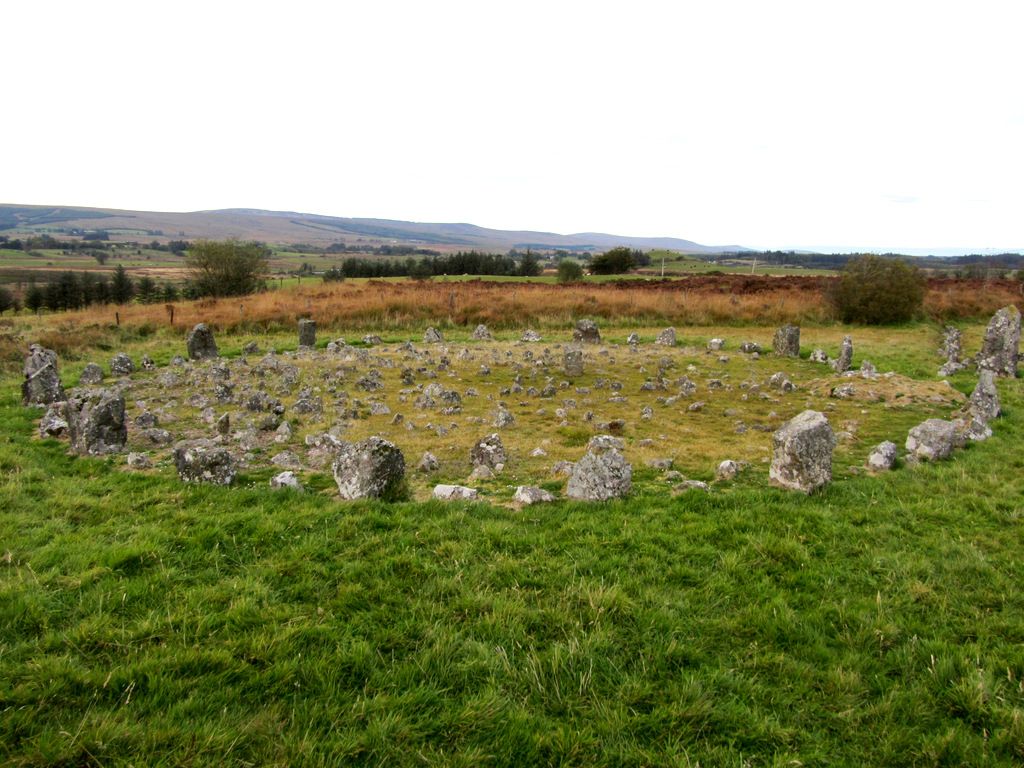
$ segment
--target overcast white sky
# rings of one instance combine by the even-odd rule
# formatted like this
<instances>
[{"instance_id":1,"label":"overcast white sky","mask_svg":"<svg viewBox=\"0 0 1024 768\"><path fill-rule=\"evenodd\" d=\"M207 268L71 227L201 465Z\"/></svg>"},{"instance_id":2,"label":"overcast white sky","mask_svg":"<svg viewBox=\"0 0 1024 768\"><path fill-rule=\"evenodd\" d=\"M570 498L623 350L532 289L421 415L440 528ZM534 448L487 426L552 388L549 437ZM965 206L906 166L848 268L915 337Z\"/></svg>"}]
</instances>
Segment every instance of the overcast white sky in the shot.
<instances>
[{"instance_id":1,"label":"overcast white sky","mask_svg":"<svg viewBox=\"0 0 1024 768\"><path fill-rule=\"evenodd\" d=\"M68 1L4 3L0 70L5 73L0 202L75 205L175 211L243 207L426 221L464 221L497 228L683 237L707 244L834 248L1024 248L1024 70L1020 55L1024 5L1020 0L803 2L531 2L370 2Z\"/></svg>"}]
</instances>

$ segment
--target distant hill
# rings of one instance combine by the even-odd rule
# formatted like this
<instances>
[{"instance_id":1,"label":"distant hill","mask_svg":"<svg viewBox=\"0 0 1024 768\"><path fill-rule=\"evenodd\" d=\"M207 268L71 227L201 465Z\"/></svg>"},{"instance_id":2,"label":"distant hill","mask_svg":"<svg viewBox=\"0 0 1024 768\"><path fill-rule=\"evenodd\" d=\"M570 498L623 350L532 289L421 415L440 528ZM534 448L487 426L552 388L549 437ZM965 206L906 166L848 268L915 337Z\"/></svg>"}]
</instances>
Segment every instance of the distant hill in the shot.
<instances>
[{"instance_id":1,"label":"distant hill","mask_svg":"<svg viewBox=\"0 0 1024 768\"><path fill-rule=\"evenodd\" d=\"M601 251L618 246L646 249L659 248L687 253L711 254L749 250L737 245L709 246L673 237L636 237L599 233L560 234L534 231L511 231L486 228L466 223L423 223L381 219L336 217L312 214L248 209L230 209L182 213L131 211L97 208L5 205L0 203L0 232L48 232L52 234L72 234L102 229L110 233L112 239L155 239L235 238L281 244L305 243L321 246L340 241L372 245L399 244L442 249L476 249L505 251L514 248L561 249L583 251Z\"/></svg>"}]
</instances>

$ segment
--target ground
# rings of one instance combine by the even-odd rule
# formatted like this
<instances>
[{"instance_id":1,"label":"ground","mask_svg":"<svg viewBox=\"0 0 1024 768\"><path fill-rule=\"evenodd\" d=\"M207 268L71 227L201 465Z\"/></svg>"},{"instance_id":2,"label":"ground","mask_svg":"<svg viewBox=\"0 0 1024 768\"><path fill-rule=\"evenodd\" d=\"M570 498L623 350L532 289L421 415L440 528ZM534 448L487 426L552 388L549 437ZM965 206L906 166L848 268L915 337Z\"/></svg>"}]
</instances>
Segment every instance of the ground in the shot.
<instances>
[{"instance_id":1,"label":"ground","mask_svg":"<svg viewBox=\"0 0 1024 768\"><path fill-rule=\"evenodd\" d=\"M523 353L549 350L556 370L569 325L538 327L545 341L517 344L522 328L499 330L494 344L471 343L472 325L444 327L454 377L417 375L417 384L439 381L481 395L464 399L443 479L464 479L472 439L497 429L472 422L505 399L516 421L501 432L518 464L485 486L489 501L478 503L342 503L332 498L331 481L306 471L313 493L272 492L255 460L234 488L183 486L167 465L148 472L125 472L123 460L69 457L65 443L35 437L38 413L18 404L18 373L6 373L0 389L0 762L13 765L1018 765L1024 759L1024 460L1016 448L1024 431L1020 381L1000 380L1005 415L985 443L971 444L947 462L898 469L884 476L851 473L874 443L885 437L901 444L909 425L930 415L948 415L974 384L971 371L950 379L952 390L936 378L941 327L928 323L884 330L807 323L803 354L819 346L833 355L843 334L853 334L856 366L866 359L898 376L866 383L886 396L878 400L839 400L826 396L833 375L808 361L753 360L735 350L740 340L770 346L773 325L678 326L680 342L671 352L651 345L660 326L601 324L605 344L589 348L586 374L554 399L577 399L566 428L552 417L555 401L499 394L523 364L524 389L533 384ZM366 372L353 369L338 387L367 402L381 396L421 427L412 433L390 426L390 415L349 420L351 435L390 433L413 460L438 434L424 428L441 420L398 400L404 340L439 361L438 345L422 345L423 326L320 328L321 350L292 358L294 330L219 334L221 349L237 366L242 346L273 349L314 383L323 372L355 364L321 348L329 339L344 337L352 346L367 332L381 331L385 390L370 393L351 384ZM548 465L578 456L593 427L580 413L593 409L596 421L625 418L626 455L638 468L637 490L630 499L603 504L563 502L518 510L505 502L521 478L549 482ZM852 436L837 448L837 480L812 497L768 488L763 462L771 432L736 432L736 422L774 426L810 402L828 413L837 430L856 420ZM75 329L61 362L67 384L91 358L106 366L115 351L150 355L162 367L183 351L183 329L142 325ZM646 457L670 456L688 478L709 479L718 457L747 458L751 466L734 482L675 496ZM658 399L675 394L675 380L689 375L707 405L698 415ZM150 387L163 370L133 376L132 414L172 394ZM184 388L167 426L208 428ZM641 392L663 356L673 391ZM786 371L798 390L785 396L763 387L776 370ZM596 378L622 381L627 403L609 403ZM984 321L963 322L965 352L979 346ZM727 364L703 351L712 337L727 339ZM422 498L433 477L413 477L413 497ZM773 400L741 399L756 381ZM535 464L527 456L547 439L549 455ZM478 376L480 363L497 353L491 376ZM297 423L296 439L327 424ZM718 377L733 389L707 392L707 381ZM642 342L637 354L624 344L630 331ZM655 409L651 422L639 418L643 404Z\"/></svg>"}]
</instances>

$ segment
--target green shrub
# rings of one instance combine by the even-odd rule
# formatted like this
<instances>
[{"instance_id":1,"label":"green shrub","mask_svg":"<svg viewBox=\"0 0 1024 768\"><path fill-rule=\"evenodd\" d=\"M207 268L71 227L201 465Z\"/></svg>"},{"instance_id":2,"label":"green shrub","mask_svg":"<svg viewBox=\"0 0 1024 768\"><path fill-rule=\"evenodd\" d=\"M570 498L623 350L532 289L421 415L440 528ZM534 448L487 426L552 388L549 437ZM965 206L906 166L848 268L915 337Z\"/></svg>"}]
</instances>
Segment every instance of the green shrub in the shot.
<instances>
[{"instance_id":1,"label":"green shrub","mask_svg":"<svg viewBox=\"0 0 1024 768\"><path fill-rule=\"evenodd\" d=\"M566 259L564 259L559 262L557 269L557 283L569 283L581 281L583 278L583 272L582 268L578 262Z\"/></svg>"},{"instance_id":2,"label":"green shrub","mask_svg":"<svg viewBox=\"0 0 1024 768\"><path fill-rule=\"evenodd\" d=\"M838 316L844 323L883 324L903 322L909 320L921 312L925 290L925 280L918 269L899 260L872 255L862 255L849 261L832 287L830 299Z\"/></svg>"}]
</instances>

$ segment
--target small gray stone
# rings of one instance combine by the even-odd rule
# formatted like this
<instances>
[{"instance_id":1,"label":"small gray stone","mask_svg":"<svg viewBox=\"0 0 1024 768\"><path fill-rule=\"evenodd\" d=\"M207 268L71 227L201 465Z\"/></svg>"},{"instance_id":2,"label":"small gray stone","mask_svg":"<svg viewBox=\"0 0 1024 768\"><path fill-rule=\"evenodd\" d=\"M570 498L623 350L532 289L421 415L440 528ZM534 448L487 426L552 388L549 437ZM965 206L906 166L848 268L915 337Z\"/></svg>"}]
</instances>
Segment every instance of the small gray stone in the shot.
<instances>
[{"instance_id":1,"label":"small gray stone","mask_svg":"<svg viewBox=\"0 0 1024 768\"><path fill-rule=\"evenodd\" d=\"M130 452L126 458L126 463L129 468L138 470L152 468L152 463L148 454L137 452Z\"/></svg>"},{"instance_id":2,"label":"small gray stone","mask_svg":"<svg viewBox=\"0 0 1024 768\"><path fill-rule=\"evenodd\" d=\"M276 475L270 479L270 487L273 489L290 489L296 491L302 492L304 489L299 479L293 471L287 470Z\"/></svg>"},{"instance_id":3,"label":"small gray stone","mask_svg":"<svg viewBox=\"0 0 1024 768\"><path fill-rule=\"evenodd\" d=\"M433 490L432 494L435 499L446 501L473 500L478 499L478 490L464 486L445 484L438 484Z\"/></svg>"},{"instance_id":4,"label":"small gray stone","mask_svg":"<svg viewBox=\"0 0 1024 768\"><path fill-rule=\"evenodd\" d=\"M632 468L619 451L623 441L609 435L599 435L591 439L587 452L572 468L566 490L567 497L578 500L601 501L626 496L631 492Z\"/></svg>"},{"instance_id":5,"label":"small gray stone","mask_svg":"<svg viewBox=\"0 0 1024 768\"><path fill-rule=\"evenodd\" d=\"M528 329L522 334L521 341L530 343L543 341L541 335L532 329Z\"/></svg>"},{"instance_id":6,"label":"small gray stone","mask_svg":"<svg viewBox=\"0 0 1024 768\"><path fill-rule=\"evenodd\" d=\"M674 327L670 327L662 330L657 336L655 340L655 344L672 347L676 346L676 332Z\"/></svg>"},{"instance_id":7,"label":"small gray stone","mask_svg":"<svg viewBox=\"0 0 1024 768\"><path fill-rule=\"evenodd\" d=\"M897 455L898 450L896 444L890 441L884 441L875 447L869 455L866 464L868 469L875 472L891 470L894 465Z\"/></svg>"},{"instance_id":8,"label":"small gray stone","mask_svg":"<svg viewBox=\"0 0 1024 768\"><path fill-rule=\"evenodd\" d=\"M554 495L547 491L538 487L532 486L518 486L514 495L514 501L519 504L526 506L535 504L555 501Z\"/></svg>"},{"instance_id":9,"label":"small gray stone","mask_svg":"<svg viewBox=\"0 0 1024 768\"><path fill-rule=\"evenodd\" d=\"M423 342L428 344L439 343L443 343L443 337L441 333L437 328L429 327L425 332L423 338Z\"/></svg>"},{"instance_id":10,"label":"small gray stone","mask_svg":"<svg viewBox=\"0 0 1024 768\"><path fill-rule=\"evenodd\" d=\"M126 376L132 374L135 369L134 363L128 355L124 353L117 353L112 359L110 363L110 368L112 375L119 376Z\"/></svg>"},{"instance_id":11,"label":"small gray stone","mask_svg":"<svg viewBox=\"0 0 1024 768\"><path fill-rule=\"evenodd\" d=\"M422 456L417 466L417 470L421 472L428 473L435 471L439 468L440 464L436 456L429 452L425 452Z\"/></svg>"},{"instance_id":12,"label":"small gray stone","mask_svg":"<svg viewBox=\"0 0 1024 768\"><path fill-rule=\"evenodd\" d=\"M90 362L84 368L79 378L79 386L93 386L102 383L104 376L103 370L98 364Z\"/></svg>"},{"instance_id":13,"label":"small gray stone","mask_svg":"<svg viewBox=\"0 0 1024 768\"><path fill-rule=\"evenodd\" d=\"M736 461L727 459L719 463L716 469L716 480L721 481L728 481L733 479L739 474L740 466Z\"/></svg>"},{"instance_id":14,"label":"small gray stone","mask_svg":"<svg viewBox=\"0 0 1024 768\"><path fill-rule=\"evenodd\" d=\"M300 348L314 348L316 344L316 335L317 327L314 320L303 318L298 321L298 343Z\"/></svg>"},{"instance_id":15,"label":"small gray stone","mask_svg":"<svg viewBox=\"0 0 1024 768\"><path fill-rule=\"evenodd\" d=\"M573 336L574 341L589 344L597 344L601 342L599 329L595 321L587 319L577 321Z\"/></svg>"},{"instance_id":16,"label":"small gray stone","mask_svg":"<svg viewBox=\"0 0 1024 768\"><path fill-rule=\"evenodd\" d=\"M487 326L482 324L479 324L472 333L471 338L478 341L489 341L493 340L493 336Z\"/></svg>"},{"instance_id":17,"label":"small gray stone","mask_svg":"<svg viewBox=\"0 0 1024 768\"><path fill-rule=\"evenodd\" d=\"M231 455L226 449L214 446L210 441L202 440L180 443L175 447L174 458L177 471L181 480L188 483L208 483L220 485L230 485L235 476L235 464Z\"/></svg>"},{"instance_id":18,"label":"small gray stone","mask_svg":"<svg viewBox=\"0 0 1024 768\"><path fill-rule=\"evenodd\" d=\"M720 338L714 338L709 340L707 344L707 349L710 351L721 351L725 346L725 340Z\"/></svg>"},{"instance_id":19,"label":"small gray stone","mask_svg":"<svg viewBox=\"0 0 1024 768\"><path fill-rule=\"evenodd\" d=\"M476 443L471 450L470 458L473 467L484 466L497 471L501 471L507 461L507 455L500 437L496 432L483 438Z\"/></svg>"}]
</instances>

